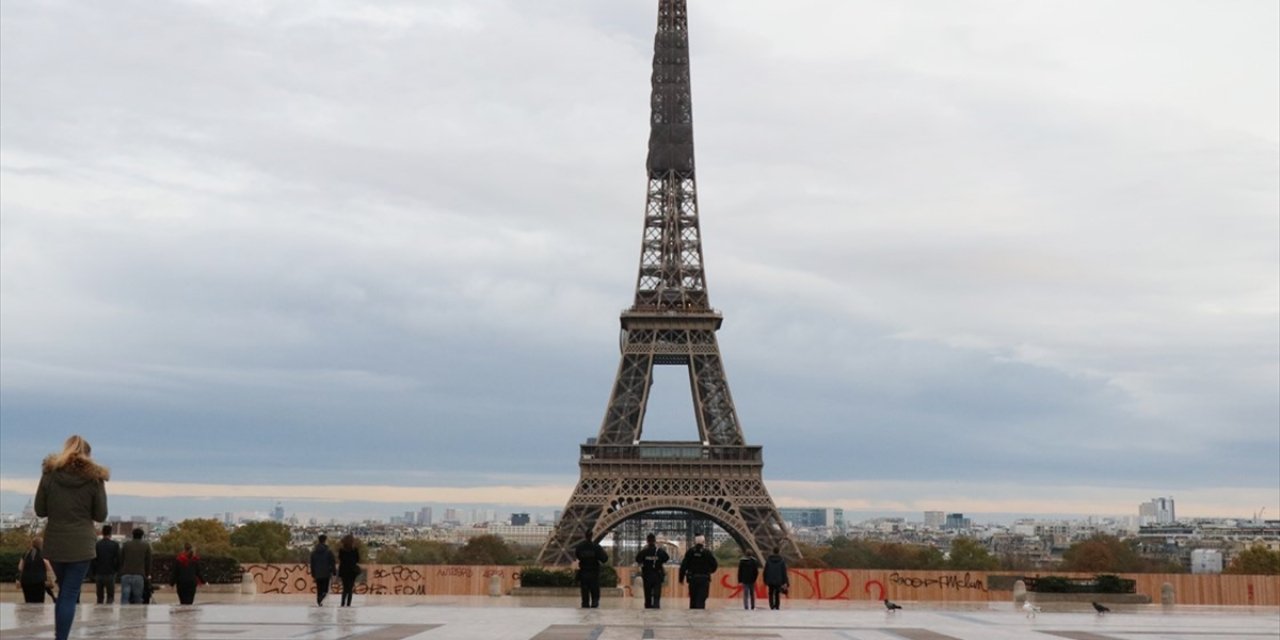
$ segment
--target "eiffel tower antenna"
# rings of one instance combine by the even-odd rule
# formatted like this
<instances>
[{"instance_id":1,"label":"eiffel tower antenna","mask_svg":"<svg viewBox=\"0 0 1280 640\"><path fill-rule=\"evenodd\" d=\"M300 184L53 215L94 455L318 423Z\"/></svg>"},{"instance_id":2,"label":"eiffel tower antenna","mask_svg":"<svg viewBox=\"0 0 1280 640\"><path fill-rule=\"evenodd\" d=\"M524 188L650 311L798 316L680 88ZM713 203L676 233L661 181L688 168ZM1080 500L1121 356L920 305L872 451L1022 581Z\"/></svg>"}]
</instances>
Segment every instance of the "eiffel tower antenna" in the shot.
<instances>
[{"instance_id":1,"label":"eiffel tower antenna","mask_svg":"<svg viewBox=\"0 0 1280 640\"><path fill-rule=\"evenodd\" d=\"M585 539L600 540L623 522L649 513L681 511L715 522L736 540L743 551L759 558L780 547L787 556L799 558L799 551L786 534L784 524L762 480L762 448L746 445L723 368L716 334L723 316L710 306L705 278L695 179L686 0L660 0L652 70L651 125L647 163L648 188L638 276L633 305L621 314L621 360L599 435L580 447L580 479L539 559L543 564L567 564L573 560L573 546ZM655 365L687 367L698 433L697 441L651 442L640 439Z\"/></svg>"}]
</instances>

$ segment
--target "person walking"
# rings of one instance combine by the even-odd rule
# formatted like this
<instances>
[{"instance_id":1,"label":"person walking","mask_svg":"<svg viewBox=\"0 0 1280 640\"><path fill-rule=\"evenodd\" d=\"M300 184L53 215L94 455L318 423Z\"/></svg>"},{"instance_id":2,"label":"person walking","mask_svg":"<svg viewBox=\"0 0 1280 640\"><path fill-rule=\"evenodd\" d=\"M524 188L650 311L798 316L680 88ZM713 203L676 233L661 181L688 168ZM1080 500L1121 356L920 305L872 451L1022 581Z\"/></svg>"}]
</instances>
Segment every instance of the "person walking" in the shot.
<instances>
[{"instance_id":1,"label":"person walking","mask_svg":"<svg viewBox=\"0 0 1280 640\"><path fill-rule=\"evenodd\" d=\"M352 603L354 584L358 576L361 572L359 551L353 534L349 533L341 538L338 556L338 574L341 580L342 590L340 606L349 607Z\"/></svg>"},{"instance_id":2,"label":"person walking","mask_svg":"<svg viewBox=\"0 0 1280 640\"><path fill-rule=\"evenodd\" d=\"M205 581L199 557L194 550L190 542L185 542L182 551L175 558L170 580L170 584L176 588L180 604L187 605L193 605L198 586Z\"/></svg>"},{"instance_id":3,"label":"person walking","mask_svg":"<svg viewBox=\"0 0 1280 640\"><path fill-rule=\"evenodd\" d=\"M336 560L334 555L327 545L327 538L326 534L320 534L310 556L309 568L316 584L317 606L323 606L323 602L329 591L331 581L336 569Z\"/></svg>"},{"instance_id":4,"label":"person walking","mask_svg":"<svg viewBox=\"0 0 1280 640\"><path fill-rule=\"evenodd\" d=\"M34 604L40 604L44 602L45 593L49 593L52 597L52 590L54 571L49 561L44 557L42 549L43 545L41 538L33 537L30 542L29 549L19 560L18 565L19 584L23 593L25 603Z\"/></svg>"},{"instance_id":5,"label":"person walking","mask_svg":"<svg viewBox=\"0 0 1280 640\"><path fill-rule=\"evenodd\" d=\"M42 474L34 501L34 509L37 516L47 518L44 540L44 556L49 560L59 586L55 604L55 640L66 640L71 631L82 586L95 555L94 523L106 521L108 512L105 484L109 477L109 470L92 461L90 444L78 435L72 435L65 441L62 452L46 457L42 464Z\"/></svg>"},{"instance_id":6,"label":"person walking","mask_svg":"<svg viewBox=\"0 0 1280 640\"><path fill-rule=\"evenodd\" d=\"M756 598L755 596L756 582L758 577L760 565L754 556L746 555L740 559L738 567L738 582L743 591L743 603L744 609L754 610Z\"/></svg>"},{"instance_id":7,"label":"person walking","mask_svg":"<svg viewBox=\"0 0 1280 640\"><path fill-rule=\"evenodd\" d=\"M131 533L132 539L124 543L120 552L121 596L121 604L136 604L145 602L147 583L149 582L152 564L152 552L151 545L142 539L145 533L142 528L134 528Z\"/></svg>"},{"instance_id":8,"label":"person walking","mask_svg":"<svg viewBox=\"0 0 1280 640\"><path fill-rule=\"evenodd\" d=\"M109 523L101 528L101 538L97 541L95 549L96 556L93 562L93 568L96 586L96 604L114 604L116 575L119 569L120 555L120 545L112 539L113 528Z\"/></svg>"},{"instance_id":9,"label":"person walking","mask_svg":"<svg viewBox=\"0 0 1280 640\"><path fill-rule=\"evenodd\" d=\"M780 547L774 547L772 554L766 559L763 574L763 581L768 589L769 607L774 610L780 609L781 595L789 589L788 569L785 561L780 554Z\"/></svg>"},{"instance_id":10,"label":"person walking","mask_svg":"<svg viewBox=\"0 0 1280 640\"><path fill-rule=\"evenodd\" d=\"M709 592L712 574L718 569L718 563L713 553L704 547L705 537L697 534L694 546L682 558L678 574L678 580L682 583L688 579L690 603L690 609L704 609Z\"/></svg>"},{"instance_id":11,"label":"person walking","mask_svg":"<svg viewBox=\"0 0 1280 640\"><path fill-rule=\"evenodd\" d=\"M600 597L600 574L602 565L608 562L608 556L601 545L588 538L579 543L575 548L575 554L578 564L577 576L579 578L582 608L598 608Z\"/></svg>"},{"instance_id":12,"label":"person walking","mask_svg":"<svg viewBox=\"0 0 1280 640\"><path fill-rule=\"evenodd\" d=\"M640 567L644 593L645 608L659 609L663 585L665 579L665 563L671 559L664 549L656 545L656 536L651 532L646 539L646 546L642 548L636 557L636 562Z\"/></svg>"}]
</instances>

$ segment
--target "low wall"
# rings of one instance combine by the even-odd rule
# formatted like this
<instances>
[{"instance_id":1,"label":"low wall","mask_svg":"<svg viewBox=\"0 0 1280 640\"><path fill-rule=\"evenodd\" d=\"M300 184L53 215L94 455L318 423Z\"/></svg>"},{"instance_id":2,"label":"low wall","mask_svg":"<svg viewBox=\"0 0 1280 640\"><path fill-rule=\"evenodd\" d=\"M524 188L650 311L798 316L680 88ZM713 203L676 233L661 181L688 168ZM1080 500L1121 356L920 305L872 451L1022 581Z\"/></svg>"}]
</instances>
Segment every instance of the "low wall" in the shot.
<instances>
[{"instance_id":1,"label":"low wall","mask_svg":"<svg viewBox=\"0 0 1280 640\"><path fill-rule=\"evenodd\" d=\"M942 572L824 569L790 569L790 598L800 599L877 601L886 598L894 600L942 602L984 601L1012 602L1011 572ZM520 566L388 565L366 564L366 579L356 587L356 593L378 595L488 595L491 577L498 575L504 595L518 584ZM1136 592L1150 597L1152 602L1160 602L1161 588L1167 581L1175 589L1177 605L1247 605L1280 606L1280 576L1161 574L1120 574L1136 581ZM259 594L314 593L315 587L305 564L248 564L243 566ZM714 575L710 597L738 599L741 595L734 568L725 568ZM671 566L663 592L667 598L687 598L686 586L676 583L676 570ZM640 593L632 593L633 567L618 567L619 586L627 596L638 597ZM1091 574L1053 574L1068 577L1091 578ZM767 594L762 584L756 584L759 597ZM339 592L340 586L335 579L332 589ZM991 582L1004 588L988 588Z\"/></svg>"}]
</instances>

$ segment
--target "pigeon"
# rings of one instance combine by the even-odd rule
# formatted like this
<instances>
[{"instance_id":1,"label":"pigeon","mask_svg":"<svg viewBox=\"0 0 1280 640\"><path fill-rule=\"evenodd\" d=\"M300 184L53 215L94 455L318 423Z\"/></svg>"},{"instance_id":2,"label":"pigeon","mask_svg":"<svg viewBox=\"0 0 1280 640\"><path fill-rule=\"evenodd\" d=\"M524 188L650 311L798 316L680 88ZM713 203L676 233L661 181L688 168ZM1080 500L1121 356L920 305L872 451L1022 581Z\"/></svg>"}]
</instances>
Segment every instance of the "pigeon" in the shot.
<instances>
[{"instance_id":1,"label":"pigeon","mask_svg":"<svg viewBox=\"0 0 1280 640\"><path fill-rule=\"evenodd\" d=\"M1092 606L1098 614L1106 613L1111 611L1110 608L1096 602L1091 602Z\"/></svg>"},{"instance_id":2,"label":"pigeon","mask_svg":"<svg viewBox=\"0 0 1280 640\"><path fill-rule=\"evenodd\" d=\"M887 599L884 599L884 605L888 611L893 611L903 609L899 604L894 603Z\"/></svg>"},{"instance_id":3,"label":"pigeon","mask_svg":"<svg viewBox=\"0 0 1280 640\"><path fill-rule=\"evenodd\" d=\"M1037 613L1041 612L1041 608L1029 601L1025 601L1022 608L1026 614L1026 618L1035 618Z\"/></svg>"}]
</instances>

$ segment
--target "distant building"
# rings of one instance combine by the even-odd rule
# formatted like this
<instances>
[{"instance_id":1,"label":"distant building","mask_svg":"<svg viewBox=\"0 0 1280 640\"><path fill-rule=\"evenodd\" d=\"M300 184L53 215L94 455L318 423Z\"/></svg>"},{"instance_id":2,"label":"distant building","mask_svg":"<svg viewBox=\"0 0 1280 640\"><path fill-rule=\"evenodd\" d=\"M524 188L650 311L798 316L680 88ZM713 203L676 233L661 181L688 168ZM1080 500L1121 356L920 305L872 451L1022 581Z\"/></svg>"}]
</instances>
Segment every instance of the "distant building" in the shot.
<instances>
[{"instance_id":1,"label":"distant building","mask_svg":"<svg viewBox=\"0 0 1280 640\"><path fill-rule=\"evenodd\" d=\"M783 520L795 528L844 528L844 515L842 509L834 508L779 508L778 510Z\"/></svg>"},{"instance_id":2,"label":"distant building","mask_svg":"<svg viewBox=\"0 0 1280 640\"><path fill-rule=\"evenodd\" d=\"M946 515L943 526L943 530L967 530L971 528L971 520L964 517L962 513L951 513Z\"/></svg>"},{"instance_id":3,"label":"distant building","mask_svg":"<svg viewBox=\"0 0 1280 640\"><path fill-rule=\"evenodd\" d=\"M285 519L285 511L281 503L277 502L273 510L272 509L271 519L276 522L283 522Z\"/></svg>"},{"instance_id":4,"label":"distant building","mask_svg":"<svg viewBox=\"0 0 1280 640\"><path fill-rule=\"evenodd\" d=\"M941 529L945 523L945 513L941 511L924 511L924 527L930 529Z\"/></svg>"},{"instance_id":5,"label":"distant building","mask_svg":"<svg viewBox=\"0 0 1280 640\"><path fill-rule=\"evenodd\" d=\"M1166 524L1171 524L1177 522L1173 497L1166 498L1154 498L1150 501L1139 505L1139 525L1144 526Z\"/></svg>"},{"instance_id":6,"label":"distant building","mask_svg":"<svg viewBox=\"0 0 1280 640\"><path fill-rule=\"evenodd\" d=\"M1222 572L1224 564L1222 551L1216 549L1193 549L1190 554L1191 573L1196 574L1217 574Z\"/></svg>"},{"instance_id":7,"label":"distant building","mask_svg":"<svg viewBox=\"0 0 1280 640\"><path fill-rule=\"evenodd\" d=\"M433 513L431 507L422 507L419 511L417 521L420 526L431 526L433 523Z\"/></svg>"},{"instance_id":8,"label":"distant building","mask_svg":"<svg viewBox=\"0 0 1280 640\"><path fill-rule=\"evenodd\" d=\"M513 513L510 517L510 524L513 526L521 526L530 524L531 521L530 514L526 513Z\"/></svg>"}]
</instances>

